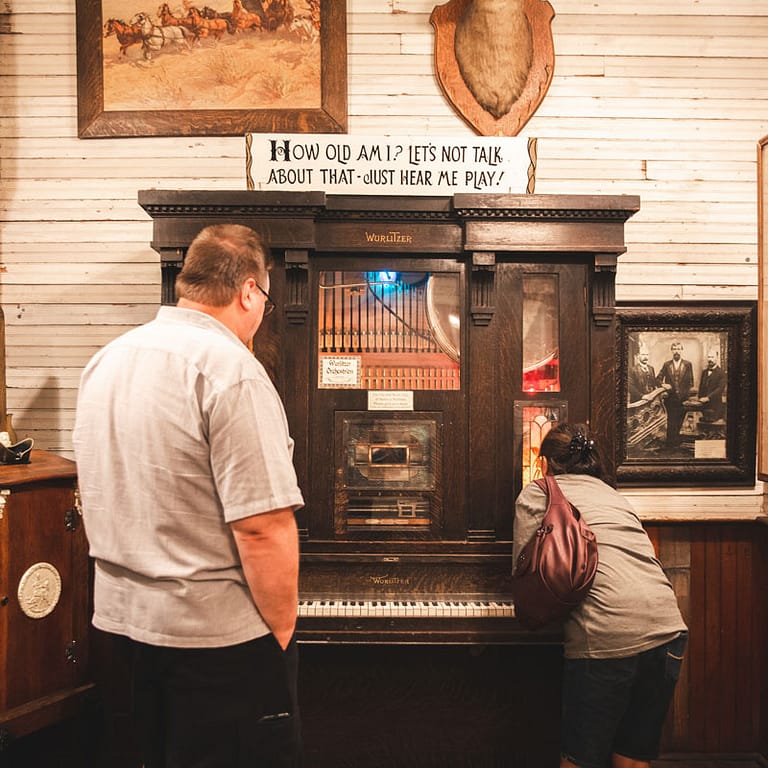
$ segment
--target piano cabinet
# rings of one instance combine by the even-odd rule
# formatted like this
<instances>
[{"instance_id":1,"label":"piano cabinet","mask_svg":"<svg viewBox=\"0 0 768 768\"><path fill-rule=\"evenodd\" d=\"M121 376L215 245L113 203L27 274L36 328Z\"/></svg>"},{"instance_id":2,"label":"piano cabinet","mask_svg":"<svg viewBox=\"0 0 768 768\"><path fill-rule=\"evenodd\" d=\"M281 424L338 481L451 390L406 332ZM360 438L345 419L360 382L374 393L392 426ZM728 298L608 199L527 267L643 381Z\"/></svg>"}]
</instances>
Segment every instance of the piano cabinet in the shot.
<instances>
[{"instance_id":1,"label":"piano cabinet","mask_svg":"<svg viewBox=\"0 0 768 768\"><path fill-rule=\"evenodd\" d=\"M554 420L586 421L608 450L608 473L614 475L615 401L615 273L624 245L624 224L640 207L636 196L520 195L455 195L451 197L404 197L293 192L145 190L138 201L153 219L152 247L160 254L163 303L175 303L174 283L192 238L208 224L237 223L253 227L268 238L274 261L269 290L278 307L256 334L252 345L283 398L295 447L295 466L307 505L297 513L301 544L299 639L302 645L300 685L308 766L536 766L557 764L561 648L556 630L526 631L519 626L509 599L514 498L535 473L537 447Z\"/></svg>"},{"instance_id":2,"label":"piano cabinet","mask_svg":"<svg viewBox=\"0 0 768 768\"><path fill-rule=\"evenodd\" d=\"M640 208L635 196L486 195L458 194L451 197L401 197L370 195L327 195L323 192L149 191L139 192L139 202L153 218L153 248L160 253L164 303L174 303L174 283L191 240L206 225L229 222L249 225L267 237L274 261L270 291L278 307L257 332L252 345L282 395L295 444L295 465L307 505L297 513L301 539L301 596L306 602L299 626L302 639L331 642L396 643L421 638L427 642L548 642L552 637L522 632L511 613L493 615L492 606L509 599L514 497L535 473L538 444L554 420L585 421L606 446L613 446L615 425L614 286L617 260L624 251L624 222ZM479 608L471 615L387 615L388 605L460 603L470 600ZM376 607L371 615L331 615L327 608L350 601ZM323 614L312 613L323 602Z\"/></svg>"}]
</instances>

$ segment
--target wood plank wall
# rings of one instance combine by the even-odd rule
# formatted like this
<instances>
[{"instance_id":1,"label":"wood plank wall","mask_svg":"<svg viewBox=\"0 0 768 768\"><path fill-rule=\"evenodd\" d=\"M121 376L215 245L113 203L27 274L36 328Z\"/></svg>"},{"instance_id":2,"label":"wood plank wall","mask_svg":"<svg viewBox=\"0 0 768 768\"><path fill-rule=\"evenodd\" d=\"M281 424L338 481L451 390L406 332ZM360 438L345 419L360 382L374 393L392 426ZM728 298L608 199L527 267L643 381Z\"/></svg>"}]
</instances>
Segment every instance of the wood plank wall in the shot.
<instances>
[{"instance_id":1,"label":"wood plank wall","mask_svg":"<svg viewBox=\"0 0 768 768\"><path fill-rule=\"evenodd\" d=\"M553 0L556 67L551 90L523 133L540 138L536 193L638 193L643 209L627 225L628 253L620 260L618 300L756 299L756 142L768 132L768 5L762 0ZM0 13L0 193L2 282L0 299L6 320L8 405L18 432L35 437L39 447L70 455L76 385L82 366L96 349L122 331L153 316L159 299L159 258L149 247L151 223L135 202L138 188L245 189L244 142L240 137L78 140L76 121L75 6L73 0L6 0ZM347 0L350 134L472 135L444 98L433 74L433 31L428 19L436 0Z\"/></svg>"},{"instance_id":2,"label":"wood plank wall","mask_svg":"<svg viewBox=\"0 0 768 768\"><path fill-rule=\"evenodd\" d=\"M640 194L643 208L627 225L628 252L619 263L617 297L620 301L736 300L757 299L756 144L768 131L768 4L763 0L553 0L556 70L549 94L522 133L539 138L536 193ZM159 260L150 247L151 221L135 202L138 189L246 189L244 142L240 137L78 140L76 118L75 12L73 0L5 0L0 11L0 300L6 321L8 406L19 434L33 436L39 447L70 456L76 387L83 364L109 339L153 316L160 299ZM765 568L760 592L744 575L752 562L747 524L657 527L654 533L695 630L687 676L706 689L682 685L666 747L704 751L753 750L757 739L756 717L768 710L755 685L767 675L755 667L767 635L763 610L762 648L756 645L751 605L764 603ZM471 132L443 97L433 74L433 32L428 18L437 0L348 0L349 133L361 135L471 136ZM758 514L762 504L762 486L742 491L663 490L631 494L641 512Z\"/></svg>"}]
</instances>

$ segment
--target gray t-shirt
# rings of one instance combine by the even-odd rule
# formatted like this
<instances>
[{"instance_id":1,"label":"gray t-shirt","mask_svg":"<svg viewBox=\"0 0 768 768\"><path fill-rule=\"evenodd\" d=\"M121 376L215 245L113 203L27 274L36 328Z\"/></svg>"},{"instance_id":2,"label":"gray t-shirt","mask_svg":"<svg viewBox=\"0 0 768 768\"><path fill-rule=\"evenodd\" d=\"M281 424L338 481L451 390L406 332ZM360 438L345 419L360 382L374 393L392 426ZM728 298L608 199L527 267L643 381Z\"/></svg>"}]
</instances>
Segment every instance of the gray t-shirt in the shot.
<instances>
[{"instance_id":1,"label":"gray t-shirt","mask_svg":"<svg viewBox=\"0 0 768 768\"><path fill-rule=\"evenodd\" d=\"M205 313L174 307L162 307L154 321L127 333L107 345L88 363L81 380L73 437L86 532L95 562L94 627L153 645L180 647L213 647L239 644L270 632L254 604L242 570L229 522L269 511L303 506L292 461L293 446L282 403L264 368L229 329Z\"/></svg>"},{"instance_id":2,"label":"gray t-shirt","mask_svg":"<svg viewBox=\"0 0 768 768\"><path fill-rule=\"evenodd\" d=\"M585 598L564 623L565 658L619 658L634 655L667 642L686 629L672 588L636 513L624 497L601 480L587 475L566 474L555 477L563 493L580 512L595 534L598 545L599 566L593 585ZM537 529L545 513L547 495L535 484L530 484L519 494L515 510L513 561Z\"/></svg>"}]
</instances>

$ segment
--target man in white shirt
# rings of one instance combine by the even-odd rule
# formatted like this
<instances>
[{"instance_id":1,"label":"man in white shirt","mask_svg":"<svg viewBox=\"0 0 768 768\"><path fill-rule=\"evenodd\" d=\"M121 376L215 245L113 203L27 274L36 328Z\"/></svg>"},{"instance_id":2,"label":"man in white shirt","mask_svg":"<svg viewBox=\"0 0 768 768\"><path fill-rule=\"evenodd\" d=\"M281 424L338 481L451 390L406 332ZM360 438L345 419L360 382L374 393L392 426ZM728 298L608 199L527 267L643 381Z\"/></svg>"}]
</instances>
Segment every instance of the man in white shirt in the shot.
<instances>
[{"instance_id":1,"label":"man in white shirt","mask_svg":"<svg viewBox=\"0 0 768 768\"><path fill-rule=\"evenodd\" d=\"M73 436L86 531L95 565L93 626L129 638L134 646L134 701L145 768L195 768L199 766L296 766L300 739L296 695L297 651L294 636L297 611L299 547L294 511L304 504L292 463L293 445L282 403L266 372L247 346L273 305L269 295L270 253L254 230L238 225L218 225L204 229L191 244L176 283L177 307L161 307L155 320L116 339L94 356L82 375Z\"/></svg>"}]
</instances>

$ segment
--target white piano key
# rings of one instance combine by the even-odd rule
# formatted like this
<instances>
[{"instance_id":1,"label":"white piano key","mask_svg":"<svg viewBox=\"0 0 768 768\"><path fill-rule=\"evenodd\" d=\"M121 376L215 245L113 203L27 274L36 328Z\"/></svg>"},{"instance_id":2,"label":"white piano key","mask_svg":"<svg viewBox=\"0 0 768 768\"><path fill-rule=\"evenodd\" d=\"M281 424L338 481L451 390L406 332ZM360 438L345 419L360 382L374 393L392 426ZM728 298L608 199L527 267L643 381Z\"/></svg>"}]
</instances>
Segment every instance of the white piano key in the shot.
<instances>
[{"instance_id":1,"label":"white piano key","mask_svg":"<svg viewBox=\"0 0 768 768\"><path fill-rule=\"evenodd\" d=\"M302 617L338 617L443 618L463 618L514 617L514 606L512 600L441 600L437 599L419 600L360 600L348 599L303 599L299 601L298 615Z\"/></svg>"}]
</instances>

